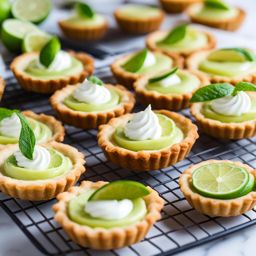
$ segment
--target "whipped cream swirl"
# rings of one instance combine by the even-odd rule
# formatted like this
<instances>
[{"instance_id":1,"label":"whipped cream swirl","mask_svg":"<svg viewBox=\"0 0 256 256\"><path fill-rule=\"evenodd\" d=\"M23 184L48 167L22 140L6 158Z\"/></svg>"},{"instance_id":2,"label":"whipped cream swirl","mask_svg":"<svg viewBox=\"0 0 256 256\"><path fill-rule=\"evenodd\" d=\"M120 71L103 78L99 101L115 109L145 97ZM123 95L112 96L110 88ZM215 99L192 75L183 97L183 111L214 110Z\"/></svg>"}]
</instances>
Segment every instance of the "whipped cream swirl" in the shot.
<instances>
[{"instance_id":1,"label":"whipped cream swirl","mask_svg":"<svg viewBox=\"0 0 256 256\"><path fill-rule=\"evenodd\" d=\"M180 77L176 74L173 74L169 76L164 79L159 81L159 85L162 87L166 87L164 88L176 85L180 83L181 81Z\"/></svg>"},{"instance_id":2,"label":"whipped cream swirl","mask_svg":"<svg viewBox=\"0 0 256 256\"><path fill-rule=\"evenodd\" d=\"M39 59L38 58L37 64L37 68L42 69L46 69L49 71L61 71L65 69L70 68L72 64L72 59L69 53L68 53L64 51L59 51L55 57L53 61L50 65L50 66L46 68L42 63L41 64Z\"/></svg>"},{"instance_id":3,"label":"whipped cream swirl","mask_svg":"<svg viewBox=\"0 0 256 256\"><path fill-rule=\"evenodd\" d=\"M33 160L31 160L27 158L19 151L15 152L14 155L15 158L19 167L21 167L33 170L43 170L47 169L49 165L51 160L51 156L49 150L41 146L36 145L34 149L33 156Z\"/></svg>"},{"instance_id":4,"label":"whipped cream swirl","mask_svg":"<svg viewBox=\"0 0 256 256\"><path fill-rule=\"evenodd\" d=\"M224 115L229 116L239 116L250 111L251 105L251 100L249 96L246 92L241 91L236 95L235 96L229 95L225 97L211 101L211 108L212 108L214 112Z\"/></svg>"},{"instance_id":5,"label":"whipped cream swirl","mask_svg":"<svg viewBox=\"0 0 256 256\"><path fill-rule=\"evenodd\" d=\"M147 50L147 54L143 64L142 68L146 68L151 66L155 64L156 63L156 59L154 54L152 52L148 51Z\"/></svg>"},{"instance_id":6,"label":"whipped cream swirl","mask_svg":"<svg viewBox=\"0 0 256 256\"><path fill-rule=\"evenodd\" d=\"M125 136L132 140L151 140L160 138L162 134L162 129L159 123L158 117L157 116L151 109L151 105L149 105L145 110L137 113L133 114L132 118L126 125L124 129Z\"/></svg>"},{"instance_id":7,"label":"whipped cream swirl","mask_svg":"<svg viewBox=\"0 0 256 256\"><path fill-rule=\"evenodd\" d=\"M19 118L15 113L8 117L7 117L1 120L0 123L0 134L4 136L18 138L20 134L21 130L21 123Z\"/></svg>"},{"instance_id":8,"label":"whipped cream swirl","mask_svg":"<svg viewBox=\"0 0 256 256\"><path fill-rule=\"evenodd\" d=\"M124 199L119 201L117 200L107 200L91 201L87 202L85 206L84 211L90 215L95 218L99 218L109 220L115 220L122 219L129 215L133 208L133 204L131 200L127 199Z\"/></svg>"},{"instance_id":9,"label":"whipped cream swirl","mask_svg":"<svg viewBox=\"0 0 256 256\"><path fill-rule=\"evenodd\" d=\"M75 90L73 94L73 97L77 100L81 102L83 102L91 104L103 104L111 100L111 94L109 90L105 87L103 85L99 85L85 79L85 81L77 88Z\"/></svg>"}]
</instances>

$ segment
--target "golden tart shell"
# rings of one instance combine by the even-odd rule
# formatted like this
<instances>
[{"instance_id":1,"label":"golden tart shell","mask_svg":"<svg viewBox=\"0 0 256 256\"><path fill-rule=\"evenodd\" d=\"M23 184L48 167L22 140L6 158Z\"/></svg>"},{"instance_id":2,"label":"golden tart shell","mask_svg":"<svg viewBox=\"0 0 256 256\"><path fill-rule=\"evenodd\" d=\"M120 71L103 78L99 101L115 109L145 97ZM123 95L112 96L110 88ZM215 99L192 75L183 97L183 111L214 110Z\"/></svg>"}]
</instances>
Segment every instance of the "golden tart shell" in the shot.
<instances>
[{"instance_id":1,"label":"golden tart shell","mask_svg":"<svg viewBox=\"0 0 256 256\"><path fill-rule=\"evenodd\" d=\"M121 248L138 242L144 238L149 230L157 220L161 217L160 213L164 203L162 198L158 194L158 193L149 187L148 188L151 192L148 196L144 197L148 211L148 212L144 219L135 224L125 227L107 229L101 228L92 228L78 224L69 219L67 211L67 205L70 200L80 194L89 189L97 189L108 183L107 182L99 181L94 183L89 181L83 181L79 187L72 187L66 192L59 194L57 198L58 202L52 207L55 212L55 216L54 219L61 225L64 230L73 241L82 246L102 250L107 250Z\"/></svg>"},{"instance_id":2,"label":"golden tart shell","mask_svg":"<svg viewBox=\"0 0 256 256\"><path fill-rule=\"evenodd\" d=\"M198 52L204 50L209 50L215 48L216 44L216 40L214 36L210 33L205 31L200 31L200 33L204 33L207 37L208 38L208 42L205 46L195 50L188 50L174 51L161 49L161 47L159 47L158 48L157 43L159 39L164 37L167 33L167 31L156 31L147 36L146 40L146 44L149 49L153 51L157 50L162 52L166 54L176 54L180 55L184 57L187 57L193 53Z\"/></svg>"},{"instance_id":3,"label":"golden tart shell","mask_svg":"<svg viewBox=\"0 0 256 256\"><path fill-rule=\"evenodd\" d=\"M198 138L197 127L187 118L179 114L165 110L157 110L156 113L162 114L172 119L176 123L177 127L181 129L184 135L184 138L181 142L160 150L144 151L140 151L136 152L120 147L116 145L112 142L112 136L116 129L116 128L125 123L131 118L132 114L127 114L120 117L111 119L109 123L105 125L99 126L98 139L98 144L102 149L106 157L112 162L124 168L131 169L137 171L146 171L155 170L167 167L176 163L184 159L189 153L197 138Z\"/></svg>"},{"instance_id":4,"label":"golden tart shell","mask_svg":"<svg viewBox=\"0 0 256 256\"><path fill-rule=\"evenodd\" d=\"M196 3L199 3L203 1L201 0L160 0L160 3L163 9L168 13L180 13L187 9L189 5Z\"/></svg>"},{"instance_id":5,"label":"golden tart shell","mask_svg":"<svg viewBox=\"0 0 256 256\"><path fill-rule=\"evenodd\" d=\"M144 76L140 78L134 83L134 88L135 92L138 97L139 100L142 104L147 106L147 105L151 104L151 106L155 109L163 109L176 111L189 107L190 103L191 102L189 102L194 92L190 92L182 94L162 94L156 91L152 91L145 88L148 83L148 81L150 77L146 76ZM209 80L208 79L205 75L200 72L195 71L191 70L181 70L184 72L188 72L196 76L201 82L201 84L196 90L200 87L209 84Z\"/></svg>"},{"instance_id":6,"label":"golden tart shell","mask_svg":"<svg viewBox=\"0 0 256 256\"><path fill-rule=\"evenodd\" d=\"M29 181L31 180L20 180L9 177L4 175L0 171L0 190L6 194L12 197L17 198L24 200L38 201L41 200L48 200L56 197L60 193L65 191L77 182L80 177L85 171L84 163L85 163L83 154L79 152L75 148L68 145L53 141L42 145L43 146L55 149L71 159L73 165L72 169L68 172L60 176L50 179ZM0 166L2 167L5 160L18 149L18 145L9 145L0 151L1 153Z\"/></svg>"},{"instance_id":7,"label":"golden tart shell","mask_svg":"<svg viewBox=\"0 0 256 256\"><path fill-rule=\"evenodd\" d=\"M116 85L106 84L105 86L108 88L112 88L118 91L120 95L120 104L114 108L110 110L99 112L85 112L73 110L65 105L63 102L65 98L72 94L72 93L79 85L74 86L68 86L56 92L51 96L50 101L52 107L56 112L60 118L63 122L76 127L84 129L90 129L97 128L99 125L107 123L111 118L123 115L130 112L133 108L135 103L135 99L133 94L120 85Z\"/></svg>"},{"instance_id":8,"label":"golden tart shell","mask_svg":"<svg viewBox=\"0 0 256 256\"><path fill-rule=\"evenodd\" d=\"M1 101L4 92L5 86L5 82L1 76L0 77L0 99Z\"/></svg>"},{"instance_id":9,"label":"golden tart shell","mask_svg":"<svg viewBox=\"0 0 256 256\"><path fill-rule=\"evenodd\" d=\"M203 103L193 103L190 108L190 111L193 117L195 118L196 122L202 131L209 135L216 138L227 139L235 140L240 139L254 137L256 134L256 119L248 121L237 123L226 123L218 121L213 119L207 118L201 113L201 108L202 110Z\"/></svg>"},{"instance_id":10,"label":"golden tart shell","mask_svg":"<svg viewBox=\"0 0 256 256\"><path fill-rule=\"evenodd\" d=\"M256 192L253 191L244 196L238 198L225 200L211 198L205 197L192 190L190 185L192 177L192 172L196 169L203 165L207 164L220 163L231 163L246 169L250 173L256 178L256 171L252 168L247 165L243 164L239 162L234 162L226 160L208 160L192 166L181 174L179 181L180 188L189 204L193 207L198 211L204 214L211 216L217 216L226 217L242 215L244 213L251 210L255 206L256 202Z\"/></svg>"},{"instance_id":11,"label":"golden tart shell","mask_svg":"<svg viewBox=\"0 0 256 256\"><path fill-rule=\"evenodd\" d=\"M123 65L129 58L132 54L128 54L128 55L121 57L114 61L111 65L111 70L113 74L118 82L119 83L123 85L129 89L133 89L133 84L136 80L142 76L144 75L142 74L132 73L124 70L122 67L122 63ZM183 68L184 60L184 59L176 54L168 54L168 55L173 61L173 67ZM155 53L158 52L159 54L159 51L154 51ZM168 56L165 54L164 54L164 55Z\"/></svg>"},{"instance_id":12,"label":"golden tart shell","mask_svg":"<svg viewBox=\"0 0 256 256\"><path fill-rule=\"evenodd\" d=\"M245 19L246 15L245 11L243 9L237 8L239 12L238 15L232 18L221 19L213 21L214 20L209 20L203 19L195 15L194 16L193 8L194 10L194 5L191 5L191 6L187 8L186 12L190 19L193 23L197 23L212 27L224 30L230 31L234 31L238 29L241 25ZM201 5L200 3L197 5Z\"/></svg>"},{"instance_id":13,"label":"golden tart shell","mask_svg":"<svg viewBox=\"0 0 256 256\"><path fill-rule=\"evenodd\" d=\"M31 91L39 93L49 94L54 92L68 85L75 84L82 82L85 78L93 73L94 69L94 62L92 58L88 55L84 53L77 53L70 50L70 54L77 59L82 62L84 69L80 72L76 74L68 76L63 76L63 78L51 79L42 79L30 76L24 72L24 70L28 64L34 57L39 54L34 52L30 53L26 53L19 56L14 59L10 67L15 76L22 88L28 91Z\"/></svg>"}]
</instances>

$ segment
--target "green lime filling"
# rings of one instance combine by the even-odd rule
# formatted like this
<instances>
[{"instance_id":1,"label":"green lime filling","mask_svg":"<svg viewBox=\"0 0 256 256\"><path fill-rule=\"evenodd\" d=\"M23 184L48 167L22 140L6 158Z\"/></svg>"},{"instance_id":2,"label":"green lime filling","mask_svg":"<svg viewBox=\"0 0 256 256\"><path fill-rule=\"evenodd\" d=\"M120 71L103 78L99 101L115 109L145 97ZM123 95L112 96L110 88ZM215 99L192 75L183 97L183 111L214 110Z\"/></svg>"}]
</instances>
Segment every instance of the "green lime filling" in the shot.
<instances>
[{"instance_id":1,"label":"green lime filling","mask_svg":"<svg viewBox=\"0 0 256 256\"><path fill-rule=\"evenodd\" d=\"M137 19L152 18L158 16L160 12L159 11L158 9L150 6L142 5L129 5L125 6L120 9L119 10L119 14L120 14L129 18L139 18Z\"/></svg>"},{"instance_id":2,"label":"green lime filling","mask_svg":"<svg viewBox=\"0 0 256 256\"><path fill-rule=\"evenodd\" d=\"M120 102L120 97L119 93L115 90L113 89L109 89L111 93L111 98L108 102L101 104L92 104L80 102L73 97L73 95L68 96L64 101L64 104L68 107L74 110L78 111L87 112L91 112L104 111L112 109L117 106Z\"/></svg>"},{"instance_id":3,"label":"green lime filling","mask_svg":"<svg viewBox=\"0 0 256 256\"><path fill-rule=\"evenodd\" d=\"M18 166L15 158L12 154L5 162L2 169L2 173L7 176L15 179L22 180L44 180L54 178L62 175L69 171L72 167L72 163L70 159L59 152L53 149L50 149L51 159L49 166L46 170L34 170L28 169L21 167Z\"/></svg>"},{"instance_id":4,"label":"green lime filling","mask_svg":"<svg viewBox=\"0 0 256 256\"><path fill-rule=\"evenodd\" d=\"M158 47L164 50L171 51L180 52L178 51L186 50L190 51L198 49L203 47L207 45L208 43L208 39L205 33L200 32L197 30L189 28L185 36L182 40L172 44L168 44L160 42L157 43Z\"/></svg>"},{"instance_id":5,"label":"green lime filling","mask_svg":"<svg viewBox=\"0 0 256 256\"><path fill-rule=\"evenodd\" d=\"M73 57L71 57L72 59L72 63L70 67L62 70L60 71L52 71L45 69L41 69L37 67L37 60L35 59L32 60L28 65L24 71L25 72L29 75L33 77L36 77L42 79L55 79L61 77L68 76L79 73L80 72L83 70L83 65L80 61Z\"/></svg>"},{"instance_id":6,"label":"green lime filling","mask_svg":"<svg viewBox=\"0 0 256 256\"><path fill-rule=\"evenodd\" d=\"M68 23L74 26L83 27L81 26L91 27L100 25L104 24L105 20L103 16L96 14L91 18L84 17L80 16L77 16L77 15L70 18L66 20L65 19L65 23Z\"/></svg>"},{"instance_id":7,"label":"green lime filling","mask_svg":"<svg viewBox=\"0 0 256 256\"><path fill-rule=\"evenodd\" d=\"M180 142L183 138L184 137L183 133L175 124L171 119L163 115L159 114L157 114L162 130L162 134L160 138L152 140L146 140L138 141L132 140L125 136L124 129L124 127L118 127L114 133L113 135L113 139L114 143L121 147L125 148L132 151L153 150L159 150Z\"/></svg>"},{"instance_id":8,"label":"green lime filling","mask_svg":"<svg viewBox=\"0 0 256 256\"><path fill-rule=\"evenodd\" d=\"M94 228L101 228L110 229L116 227L123 227L132 225L140 221L144 218L147 213L147 208L145 202L142 198L139 198L132 200L133 204L133 209L128 216L122 219L116 220L106 220L99 218L95 218L88 214L84 210L85 206L89 197L93 194L94 190L89 190L83 193L76 197L70 200L68 207L68 215L71 220L81 225L88 226Z\"/></svg>"},{"instance_id":9,"label":"green lime filling","mask_svg":"<svg viewBox=\"0 0 256 256\"><path fill-rule=\"evenodd\" d=\"M36 138L37 143L42 143L48 141L52 136L52 132L50 128L46 125L36 120L27 117L27 121L28 120L31 127L32 128ZM19 138L5 136L1 134L0 135L0 144L4 145L9 144L17 144L19 139Z\"/></svg>"},{"instance_id":10,"label":"green lime filling","mask_svg":"<svg viewBox=\"0 0 256 256\"><path fill-rule=\"evenodd\" d=\"M181 82L177 84L166 87L161 86L161 81L156 82L147 84L146 87L147 90L152 91L156 91L162 94L181 94L194 91L195 89L199 87L201 82L200 81L196 76L187 72L178 71L177 74L181 80Z\"/></svg>"}]
</instances>

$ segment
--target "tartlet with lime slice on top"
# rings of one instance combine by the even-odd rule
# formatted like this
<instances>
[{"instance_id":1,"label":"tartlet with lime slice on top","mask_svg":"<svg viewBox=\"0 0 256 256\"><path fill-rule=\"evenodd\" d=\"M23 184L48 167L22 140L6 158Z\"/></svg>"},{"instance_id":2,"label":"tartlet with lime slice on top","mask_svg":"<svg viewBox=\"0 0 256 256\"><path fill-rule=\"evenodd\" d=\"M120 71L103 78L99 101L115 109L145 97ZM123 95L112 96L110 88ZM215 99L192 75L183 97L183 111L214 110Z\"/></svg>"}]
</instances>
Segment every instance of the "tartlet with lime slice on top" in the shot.
<instances>
[{"instance_id":1,"label":"tartlet with lime slice on top","mask_svg":"<svg viewBox=\"0 0 256 256\"><path fill-rule=\"evenodd\" d=\"M228 83L212 84L201 88L196 91L190 100L192 103L190 110L200 128L207 134L217 138L228 139L239 139L253 137L256 135L256 85L246 82L239 82L234 86Z\"/></svg>"},{"instance_id":2,"label":"tartlet with lime slice on top","mask_svg":"<svg viewBox=\"0 0 256 256\"><path fill-rule=\"evenodd\" d=\"M82 53L68 52L61 50L60 41L54 36L42 49L39 54L35 52L22 54L14 59L10 67L22 88L26 90L41 93L51 93L68 85L76 84L82 81L93 72L94 68L93 59L89 55Z\"/></svg>"},{"instance_id":3,"label":"tartlet with lime slice on top","mask_svg":"<svg viewBox=\"0 0 256 256\"><path fill-rule=\"evenodd\" d=\"M111 65L111 70L113 74L119 83L131 89L133 88L133 84L137 79L143 75L155 75L165 71L169 71L173 67L178 67L183 68L183 58L181 58L176 54L169 54L168 56L158 51L151 51L145 48L145 49L129 54L114 61Z\"/></svg>"},{"instance_id":4,"label":"tartlet with lime slice on top","mask_svg":"<svg viewBox=\"0 0 256 256\"><path fill-rule=\"evenodd\" d=\"M241 81L252 82L255 80L256 74L256 57L255 53L251 50L243 48L224 48L216 50L208 51L203 51L195 53L188 57L186 65L188 69L198 70L202 72L208 76L212 83L224 82L228 82L234 84Z\"/></svg>"},{"instance_id":5,"label":"tartlet with lime slice on top","mask_svg":"<svg viewBox=\"0 0 256 256\"><path fill-rule=\"evenodd\" d=\"M83 181L79 187L72 187L66 192L60 194L57 198L57 202L53 207L55 214L54 219L61 225L64 230L72 240L82 246L100 250L105 250L121 248L127 246L137 243L145 237L149 230L157 220L161 218L160 212L164 204L163 200L156 191L137 182L126 180L118 180L120 181L108 182L99 181L97 182Z\"/></svg>"},{"instance_id":6,"label":"tartlet with lime slice on top","mask_svg":"<svg viewBox=\"0 0 256 256\"><path fill-rule=\"evenodd\" d=\"M67 38L84 41L89 40L98 40L104 37L107 31L108 27L108 23L105 17L101 15L95 13L93 9L89 5L85 3L78 2L75 6L75 15L67 19L59 21L59 25L62 31Z\"/></svg>"},{"instance_id":7,"label":"tartlet with lime slice on top","mask_svg":"<svg viewBox=\"0 0 256 256\"><path fill-rule=\"evenodd\" d=\"M84 156L73 147L53 141L38 145L36 143L36 137L26 118L19 112L6 109L0 109L1 117L9 118L15 113L21 121L21 130L19 138L19 144L6 146L0 150L0 190L12 197L27 200L48 200L55 197L59 193L67 190L70 186L74 185L85 170L84 166Z\"/></svg>"},{"instance_id":8,"label":"tartlet with lime slice on top","mask_svg":"<svg viewBox=\"0 0 256 256\"><path fill-rule=\"evenodd\" d=\"M186 57L190 55L195 52L203 50L207 50L215 48L216 40L214 36L210 33L196 28L190 25L186 24L181 24L176 26L169 31L157 31L152 33L147 37L146 42L148 48L152 50L158 50L167 54L178 54L182 56Z\"/></svg>"},{"instance_id":9,"label":"tartlet with lime slice on top","mask_svg":"<svg viewBox=\"0 0 256 256\"><path fill-rule=\"evenodd\" d=\"M217 216L226 217L242 215L244 213L251 210L256 205L256 198L255 183L256 173L254 169L247 165L238 162L234 162L227 160L208 160L192 166L181 174L179 181L180 188L190 205L200 212L210 216Z\"/></svg>"},{"instance_id":10,"label":"tartlet with lime slice on top","mask_svg":"<svg viewBox=\"0 0 256 256\"><path fill-rule=\"evenodd\" d=\"M230 31L234 31L238 29L244 21L246 14L243 10L239 8L233 7L221 0L204 0L204 3L197 3L189 6L186 11L192 22L201 24L221 29Z\"/></svg>"},{"instance_id":11,"label":"tartlet with lime slice on top","mask_svg":"<svg viewBox=\"0 0 256 256\"><path fill-rule=\"evenodd\" d=\"M5 82L3 78L0 76L0 100L1 100L4 93L5 86Z\"/></svg>"},{"instance_id":12,"label":"tartlet with lime slice on top","mask_svg":"<svg viewBox=\"0 0 256 256\"><path fill-rule=\"evenodd\" d=\"M137 171L146 171L155 170L167 167L184 159L189 153L193 145L198 137L197 128L190 120L179 114L165 110L153 111L152 112L150 104L145 110L137 113L127 114L120 117L111 119L107 124L99 127L98 138L98 143L101 148L108 159L119 166Z\"/></svg>"},{"instance_id":13,"label":"tartlet with lime slice on top","mask_svg":"<svg viewBox=\"0 0 256 256\"><path fill-rule=\"evenodd\" d=\"M83 129L88 129L97 128L99 125L107 123L111 118L120 116L130 112L133 108L135 103L135 99L134 95L122 86L118 85L106 84L98 78L94 76L90 76L81 83L74 86L68 86L54 93L50 99L50 102L53 108L63 122Z\"/></svg>"},{"instance_id":14,"label":"tartlet with lime slice on top","mask_svg":"<svg viewBox=\"0 0 256 256\"><path fill-rule=\"evenodd\" d=\"M144 76L138 79L134 84L134 88L136 95L141 103L145 105L151 104L154 109L178 110L183 109L188 107L190 99L194 91L203 86L209 84L208 78L204 75L197 71L185 70L175 68L169 71L154 77Z\"/></svg>"}]
</instances>

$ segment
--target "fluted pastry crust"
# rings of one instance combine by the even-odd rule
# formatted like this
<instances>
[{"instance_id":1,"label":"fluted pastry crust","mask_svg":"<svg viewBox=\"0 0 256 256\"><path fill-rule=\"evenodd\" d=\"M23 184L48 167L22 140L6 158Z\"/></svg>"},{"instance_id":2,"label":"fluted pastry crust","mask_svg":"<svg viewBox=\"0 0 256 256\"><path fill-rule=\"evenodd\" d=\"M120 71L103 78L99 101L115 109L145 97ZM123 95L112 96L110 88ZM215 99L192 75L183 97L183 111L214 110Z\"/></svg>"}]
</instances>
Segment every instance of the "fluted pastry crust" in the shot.
<instances>
[{"instance_id":1,"label":"fluted pastry crust","mask_svg":"<svg viewBox=\"0 0 256 256\"><path fill-rule=\"evenodd\" d=\"M160 3L164 10L168 13L178 13L182 12L186 9L187 9L189 5L202 2L202 0L160 0Z\"/></svg>"},{"instance_id":2,"label":"fluted pastry crust","mask_svg":"<svg viewBox=\"0 0 256 256\"><path fill-rule=\"evenodd\" d=\"M5 83L4 79L0 76L0 99L1 101L4 91L5 87Z\"/></svg>"}]
</instances>

